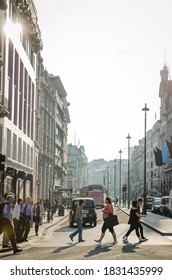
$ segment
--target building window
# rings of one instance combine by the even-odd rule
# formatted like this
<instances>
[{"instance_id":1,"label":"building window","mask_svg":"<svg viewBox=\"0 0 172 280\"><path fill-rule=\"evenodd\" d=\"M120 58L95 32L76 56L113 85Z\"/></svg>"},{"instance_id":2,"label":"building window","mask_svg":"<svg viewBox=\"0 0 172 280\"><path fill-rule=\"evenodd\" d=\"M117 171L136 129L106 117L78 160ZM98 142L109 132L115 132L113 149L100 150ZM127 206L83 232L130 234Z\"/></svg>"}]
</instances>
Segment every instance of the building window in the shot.
<instances>
[{"instance_id":1,"label":"building window","mask_svg":"<svg viewBox=\"0 0 172 280\"><path fill-rule=\"evenodd\" d=\"M27 166L30 166L30 147L27 143Z\"/></svg>"},{"instance_id":2,"label":"building window","mask_svg":"<svg viewBox=\"0 0 172 280\"><path fill-rule=\"evenodd\" d=\"M26 164L26 144L23 140L23 164Z\"/></svg>"},{"instance_id":3,"label":"building window","mask_svg":"<svg viewBox=\"0 0 172 280\"><path fill-rule=\"evenodd\" d=\"M11 132L8 128L7 130L7 140L6 153L7 157L11 157L11 145L12 147L11 142Z\"/></svg>"},{"instance_id":4,"label":"building window","mask_svg":"<svg viewBox=\"0 0 172 280\"><path fill-rule=\"evenodd\" d=\"M3 129L2 131L2 126L0 126L0 151L2 154L2 133Z\"/></svg>"},{"instance_id":5,"label":"building window","mask_svg":"<svg viewBox=\"0 0 172 280\"><path fill-rule=\"evenodd\" d=\"M33 167L33 148L31 148L31 154L30 167ZM36 165L36 170L38 167L36 163Z\"/></svg>"},{"instance_id":6,"label":"building window","mask_svg":"<svg viewBox=\"0 0 172 280\"><path fill-rule=\"evenodd\" d=\"M13 134L13 159L16 160L17 160L17 135L15 134Z\"/></svg>"},{"instance_id":7,"label":"building window","mask_svg":"<svg viewBox=\"0 0 172 280\"><path fill-rule=\"evenodd\" d=\"M21 164L22 158L22 141L20 137L18 140L18 162L20 162Z\"/></svg>"}]
</instances>

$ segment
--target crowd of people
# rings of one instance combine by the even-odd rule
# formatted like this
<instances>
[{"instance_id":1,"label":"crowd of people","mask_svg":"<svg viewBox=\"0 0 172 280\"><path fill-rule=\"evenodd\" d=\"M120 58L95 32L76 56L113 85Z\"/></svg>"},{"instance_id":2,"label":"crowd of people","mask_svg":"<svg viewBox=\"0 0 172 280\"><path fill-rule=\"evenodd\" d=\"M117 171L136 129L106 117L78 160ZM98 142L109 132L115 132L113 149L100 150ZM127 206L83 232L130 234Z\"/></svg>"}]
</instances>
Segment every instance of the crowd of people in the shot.
<instances>
[{"instance_id":1,"label":"crowd of people","mask_svg":"<svg viewBox=\"0 0 172 280\"><path fill-rule=\"evenodd\" d=\"M3 234L2 247L4 248L8 248L12 247L14 254L22 251L22 249L18 247L18 243L24 242L28 242L28 237L31 227L35 226L34 227L35 231L35 235L38 235L39 227L42 223L43 216L45 212L44 204L41 198L38 198L34 204L32 199L29 195L24 202L20 197L14 205L15 197L15 193L10 192L4 197L0 197L0 202L2 211L0 215L0 234L4 233Z\"/></svg>"},{"instance_id":2,"label":"crowd of people","mask_svg":"<svg viewBox=\"0 0 172 280\"><path fill-rule=\"evenodd\" d=\"M43 216L45 212L46 206L46 202L45 205L40 197L34 204L32 199L29 195L24 202L20 197L14 205L15 198L15 194L11 192L5 197L0 197L0 205L4 205L3 206L2 210L0 214L0 234L3 233L3 240L2 244L3 248L7 247L12 246L13 252L15 254L22 251L22 249L18 247L18 243L24 242L28 242L28 236L31 228L34 223L35 235L38 235L39 227L42 223ZM130 212L128 224L130 224L129 229L123 238L123 243L128 243L128 237L133 230L135 231L140 243L146 240L145 236L144 238L143 228L140 221L141 213L141 209L143 202L143 198L138 198L140 199L132 201L132 206ZM110 214L114 214L114 209L112 205L110 197L106 197L105 202L105 208L102 210L103 214L103 219L104 221L101 230L101 234L99 239L95 240L95 241L100 244L105 235L107 228L112 235L113 239L112 244L117 245L117 237L113 226L108 226L106 221ZM73 238L78 234L78 242L84 242L82 234L83 229L82 224L82 212L85 200L81 199L77 208L75 212L75 221L77 224L77 229L69 235L70 238L73 242Z\"/></svg>"},{"instance_id":3,"label":"crowd of people","mask_svg":"<svg viewBox=\"0 0 172 280\"><path fill-rule=\"evenodd\" d=\"M128 237L134 229L139 240L139 242L143 242L147 240L143 232L143 227L140 221L142 215L141 211L142 213L143 198L139 197L138 200L133 200L132 202L132 206L130 210L129 221L128 219L128 224L130 224L130 227L126 234L123 237L123 241L124 243L128 243ZM112 244L115 245L119 242L117 242L117 237L114 228L115 227L111 225L109 226L107 222L109 215L113 215L114 213L114 208L111 201L110 197L106 197L105 202L105 208L102 210L103 214L103 224L101 230L100 238L95 240L96 241L94 242L101 243L105 235L105 233L108 229L111 234L112 234L113 240ZM85 200L81 199L77 208L76 207L75 216L75 221L77 225L77 229L69 235L69 238L73 241L74 237L78 234L78 242L83 242L85 241L82 236L83 229L82 224L83 219L82 214L82 210L84 205L84 201ZM116 206L117 201L114 205Z\"/></svg>"}]
</instances>

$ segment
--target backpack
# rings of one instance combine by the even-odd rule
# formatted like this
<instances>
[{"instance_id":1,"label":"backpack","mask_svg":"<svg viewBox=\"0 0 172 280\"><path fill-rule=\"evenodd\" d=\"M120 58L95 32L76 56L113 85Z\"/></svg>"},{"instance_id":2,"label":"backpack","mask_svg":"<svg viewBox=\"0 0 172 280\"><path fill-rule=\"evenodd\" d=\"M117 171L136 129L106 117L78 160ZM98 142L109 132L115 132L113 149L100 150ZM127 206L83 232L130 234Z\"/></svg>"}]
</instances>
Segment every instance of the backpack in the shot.
<instances>
[{"instance_id":1,"label":"backpack","mask_svg":"<svg viewBox=\"0 0 172 280\"><path fill-rule=\"evenodd\" d=\"M0 204L0 218L2 216L3 212L3 211L5 204L9 204L7 202L3 202L5 203Z\"/></svg>"}]
</instances>

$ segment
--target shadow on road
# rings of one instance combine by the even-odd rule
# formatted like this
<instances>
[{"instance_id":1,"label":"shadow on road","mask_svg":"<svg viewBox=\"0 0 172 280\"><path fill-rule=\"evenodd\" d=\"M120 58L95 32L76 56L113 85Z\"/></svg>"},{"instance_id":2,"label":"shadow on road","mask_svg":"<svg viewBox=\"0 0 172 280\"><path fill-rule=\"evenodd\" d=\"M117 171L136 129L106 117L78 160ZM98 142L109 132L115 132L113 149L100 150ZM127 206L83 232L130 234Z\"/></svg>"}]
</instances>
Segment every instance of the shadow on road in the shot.
<instances>
[{"instance_id":1,"label":"shadow on road","mask_svg":"<svg viewBox=\"0 0 172 280\"><path fill-rule=\"evenodd\" d=\"M137 245L141 244L138 242L133 244L129 243L128 243L122 247L122 253L134 253L137 251L134 249L139 249L141 248Z\"/></svg>"},{"instance_id":2,"label":"shadow on road","mask_svg":"<svg viewBox=\"0 0 172 280\"><path fill-rule=\"evenodd\" d=\"M6 257L13 255L13 253L12 249L8 249L4 250L0 250L0 254L1 253L3 254L1 255L0 255L0 259ZM5 254L5 256L3 253L6 253L9 252L9 254Z\"/></svg>"},{"instance_id":3,"label":"shadow on road","mask_svg":"<svg viewBox=\"0 0 172 280\"><path fill-rule=\"evenodd\" d=\"M61 253L59 252L63 251L67 249L71 249L69 248L76 247L74 246L78 243L67 243L70 245L60 247L52 252L53 253Z\"/></svg>"},{"instance_id":4,"label":"shadow on road","mask_svg":"<svg viewBox=\"0 0 172 280\"><path fill-rule=\"evenodd\" d=\"M97 245L94 249L90 251L85 255L83 256L88 258L96 255L97 255L101 253L106 253L111 251L111 249L109 249L113 246L111 245L104 247L99 246L101 245Z\"/></svg>"}]
</instances>

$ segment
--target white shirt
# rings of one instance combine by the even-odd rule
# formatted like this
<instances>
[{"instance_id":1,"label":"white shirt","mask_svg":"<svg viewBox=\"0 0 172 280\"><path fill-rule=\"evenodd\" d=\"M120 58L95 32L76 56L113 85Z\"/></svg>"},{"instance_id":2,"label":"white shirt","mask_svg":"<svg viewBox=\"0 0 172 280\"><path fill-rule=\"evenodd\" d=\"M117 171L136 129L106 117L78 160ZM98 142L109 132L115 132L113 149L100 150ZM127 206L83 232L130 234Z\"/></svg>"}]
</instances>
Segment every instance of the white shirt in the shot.
<instances>
[{"instance_id":1,"label":"white shirt","mask_svg":"<svg viewBox=\"0 0 172 280\"><path fill-rule=\"evenodd\" d=\"M13 218L16 218L18 221L20 219L21 209L21 205L17 204L16 204L14 209Z\"/></svg>"}]
</instances>

